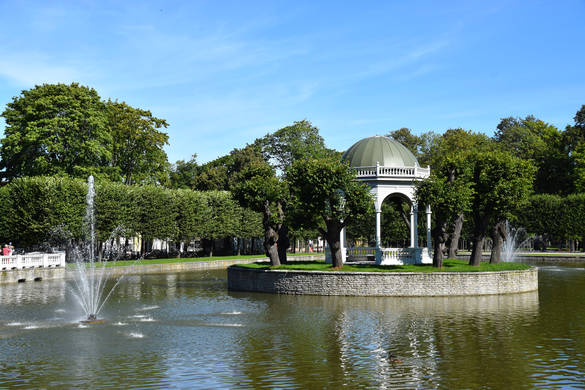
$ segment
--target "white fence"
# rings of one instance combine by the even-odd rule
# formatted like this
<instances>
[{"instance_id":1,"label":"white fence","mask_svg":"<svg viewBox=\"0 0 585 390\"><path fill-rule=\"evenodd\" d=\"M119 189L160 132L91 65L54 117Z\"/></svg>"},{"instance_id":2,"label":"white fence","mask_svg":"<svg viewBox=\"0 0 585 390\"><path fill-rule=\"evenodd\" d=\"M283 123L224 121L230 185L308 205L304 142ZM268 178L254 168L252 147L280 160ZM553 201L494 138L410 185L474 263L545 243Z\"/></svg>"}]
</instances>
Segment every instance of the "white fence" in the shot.
<instances>
[{"instance_id":1,"label":"white fence","mask_svg":"<svg viewBox=\"0 0 585 390\"><path fill-rule=\"evenodd\" d=\"M430 255L428 248L391 248L359 247L355 247L351 248L346 248L347 258L361 258L374 255L376 259L376 264L389 265L418 264L425 264L432 263L431 253Z\"/></svg>"},{"instance_id":2,"label":"white fence","mask_svg":"<svg viewBox=\"0 0 585 390\"><path fill-rule=\"evenodd\" d=\"M30 254L7 256L0 256L0 270L24 269L33 268L65 267L65 253L56 253L52 254L40 253L32 253Z\"/></svg>"},{"instance_id":3,"label":"white fence","mask_svg":"<svg viewBox=\"0 0 585 390\"><path fill-rule=\"evenodd\" d=\"M430 174L430 168L414 167L397 167L375 166L368 166L364 167L356 167L354 169L358 178L378 177L399 178L427 178Z\"/></svg>"}]
</instances>

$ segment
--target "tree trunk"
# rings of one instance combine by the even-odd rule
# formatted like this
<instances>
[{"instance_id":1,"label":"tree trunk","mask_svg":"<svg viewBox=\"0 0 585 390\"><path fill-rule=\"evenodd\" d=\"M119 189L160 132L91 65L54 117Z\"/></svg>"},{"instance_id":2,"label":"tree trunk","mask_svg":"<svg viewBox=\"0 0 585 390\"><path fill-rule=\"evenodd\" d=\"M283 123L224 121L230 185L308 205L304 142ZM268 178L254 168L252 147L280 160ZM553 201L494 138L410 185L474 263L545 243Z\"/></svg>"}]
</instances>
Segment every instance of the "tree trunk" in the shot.
<instances>
[{"instance_id":1,"label":"tree trunk","mask_svg":"<svg viewBox=\"0 0 585 390\"><path fill-rule=\"evenodd\" d=\"M491 254L490 259L490 264L497 264L501 261L503 245L506 238L505 225L505 221L501 221L496 223L492 229L491 237L493 242Z\"/></svg>"},{"instance_id":2,"label":"tree trunk","mask_svg":"<svg viewBox=\"0 0 585 390\"><path fill-rule=\"evenodd\" d=\"M289 230L287 226L281 223L278 230L278 237L277 246L279 258L281 264L287 264L287 250L290 246L290 242L288 234Z\"/></svg>"},{"instance_id":3,"label":"tree trunk","mask_svg":"<svg viewBox=\"0 0 585 390\"><path fill-rule=\"evenodd\" d=\"M276 266L280 265L279 255L277 247L277 243L278 235L275 230L270 226L265 227L265 232L264 247L266 255L270 259L271 265Z\"/></svg>"},{"instance_id":4,"label":"tree trunk","mask_svg":"<svg viewBox=\"0 0 585 390\"><path fill-rule=\"evenodd\" d=\"M485 236L477 236L479 237L474 237L472 244L473 247L469 261L469 265L476 266L480 266L480 265L482 258L482 252L484 241Z\"/></svg>"},{"instance_id":5,"label":"tree trunk","mask_svg":"<svg viewBox=\"0 0 585 390\"><path fill-rule=\"evenodd\" d=\"M265 230L264 239L264 247L266 255L270 260L272 266L276 266L280 265L279 255L277 246L278 238L279 238L278 233L276 227L271 224L271 219L272 213L269 206L269 202L266 200L265 204L263 216L263 225Z\"/></svg>"},{"instance_id":6,"label":"tree trunk","mask_svg":"<svg viewBox=\"0 0 585 390\"><path fill-rule=\"evenodd\" d=\"M464 221L464 215L462 212L458 217L454 223L453 233L450 238L449 245L449 251L448 258L456 259L457 254L459 241Z\"/></svg>"},{"instance_id":7,"label":"tree trunk","mask_svg":"<svg viewBox=\"0 0 585 390\"><path fill-rule=\"evenodd\" d=\"M448 237L446 225L443 221L437 220L436 226L432 229L432 233L434 242L433 267L439 268L443 268L443 253L446 241Z\"/></svg>"},{"instance_id":8,"label":"tree trunk","mask_svg":"<svg viewBox=\"0 0 585 390\"><path fill-rule=\"evenodd\" d=\"M241 254L242 242L242 238L237 238L237 256L240 256Z\"/></svg>"},{"instance_id":9,"label":"tree trunk","mask_svg":"<svg viewBox=\"0 0 585 390\"><path fill-rule=\"evenodd\" d=\"M341 244L340 239L341 227L335 221L331 221L326 223L327 227L327 232L323 232L327 240L331 254L333 268L343 268L343 260L341 250Z\"/></svg>"},{"instance_id":10,"label":"tree trunk","mask_svg":"<svg viewBox=\"0 0 585 390\"><path fill-rule=\"evenodd\" d=\"M210 241L210 248L209 257L213 257L213 253L215 241L216 240L212 239Z\"/></svg>"}]
</instances>

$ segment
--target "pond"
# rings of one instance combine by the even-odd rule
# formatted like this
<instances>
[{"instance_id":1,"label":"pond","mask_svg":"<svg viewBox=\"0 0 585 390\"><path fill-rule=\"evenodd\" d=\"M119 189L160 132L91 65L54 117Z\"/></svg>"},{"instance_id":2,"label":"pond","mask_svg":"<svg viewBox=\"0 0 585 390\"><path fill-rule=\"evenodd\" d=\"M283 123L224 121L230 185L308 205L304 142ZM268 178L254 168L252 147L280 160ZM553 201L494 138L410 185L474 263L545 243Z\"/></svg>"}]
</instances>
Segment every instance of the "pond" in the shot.
<instances>
[{"instance_id":1,"label":"pond","mask_svg":"<svg viewBox=\"0 0 585 390\"><path fill-rule=\"evenodd\" d=\"M414 298L285 296L226 291L226 271L207 271L173 274L129 276L121 282L103 311L104 324L82 325L77 321L83 317L70 292L72 281L48 281L0 286L0 388L100 387L131 388L411 388L434 389L471 388L516 389L585 387L585 269L581 267L540 267L540 288L538 292L502 296Z\"/></svg>"}]
</instances>

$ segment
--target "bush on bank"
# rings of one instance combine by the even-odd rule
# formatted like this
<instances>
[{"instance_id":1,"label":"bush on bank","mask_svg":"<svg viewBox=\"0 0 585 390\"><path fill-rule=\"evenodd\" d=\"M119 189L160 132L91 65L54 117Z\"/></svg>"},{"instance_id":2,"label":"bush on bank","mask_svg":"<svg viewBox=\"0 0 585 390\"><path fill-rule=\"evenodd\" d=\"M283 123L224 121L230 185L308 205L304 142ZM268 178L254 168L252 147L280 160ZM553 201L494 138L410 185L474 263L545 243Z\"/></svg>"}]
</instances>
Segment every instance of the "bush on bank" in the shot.
<instances>
[{"instance_id":1,"label":"bush on bank","mask_svg":"<svg viewBox=\"0 0 585 390\"><path fill-rule=\"evenodd\" d=\"M261 215L240 207L227 191L210 191L172 190L153 185L131 186L105 181L96 182L95 213L97 240L101 243L111 238L124 237L141 237L143 254L154 238L174 242L177 248L181 242L187 243L197 239L210 240L232 237L243 238L262 237ZM16 247L31 248L43 243L53 246L64 246L84 239L86 235L83 222L86 211L87 183L83 180L66 177L28 177L16 179L0 188L0 243L12 242Z\"/></svg>"}]
</instances>

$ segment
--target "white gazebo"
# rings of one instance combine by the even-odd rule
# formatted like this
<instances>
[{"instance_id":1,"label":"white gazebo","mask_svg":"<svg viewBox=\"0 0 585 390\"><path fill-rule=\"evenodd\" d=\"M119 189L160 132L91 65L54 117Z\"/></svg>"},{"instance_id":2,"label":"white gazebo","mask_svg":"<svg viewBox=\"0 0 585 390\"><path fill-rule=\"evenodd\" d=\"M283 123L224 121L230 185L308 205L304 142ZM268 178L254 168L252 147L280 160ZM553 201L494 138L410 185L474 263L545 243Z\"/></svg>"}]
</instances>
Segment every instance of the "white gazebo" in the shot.
<instances>
[{"instance_id":1,"label":"white gazebo","mask_svg":"<svg viewBox=\"0 0 585 390\"><path fill-rule=\"evenodd\" d=\"M414 155L404 146L395 140L382 136L377 136L362 139L349 148L342 157L356 172L357 180L364 182L370 187L370 191L374 196L376 216L376 247L346 248L345 229L342 233L341 242L344 261L354 258L375 255L376 263L384 265L391 264L409 264L432 263L431 250L431 213L430 206L426 205L426 246L419 246L417 224L419 207L414 197L415 189L414 183L428 177L430 173L430 167L424 168L420 167ZM410 214L410 248L392 248L382 247L381 236L381 220L382 204L387 197L396 196L405 200L411 205Z\"/></svg>"}]
</instances>

